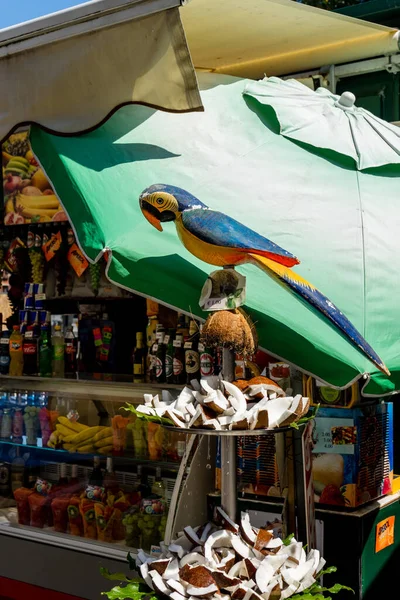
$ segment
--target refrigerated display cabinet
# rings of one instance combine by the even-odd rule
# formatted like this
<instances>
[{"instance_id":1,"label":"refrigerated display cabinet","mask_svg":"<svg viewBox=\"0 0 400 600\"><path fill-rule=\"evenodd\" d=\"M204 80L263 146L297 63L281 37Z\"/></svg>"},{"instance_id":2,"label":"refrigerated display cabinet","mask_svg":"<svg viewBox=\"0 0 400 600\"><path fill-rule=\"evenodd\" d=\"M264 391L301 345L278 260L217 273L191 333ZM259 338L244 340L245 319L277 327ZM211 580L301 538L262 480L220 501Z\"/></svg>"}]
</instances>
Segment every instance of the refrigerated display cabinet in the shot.
<instances>
[{"instance_id":1,"label":"refrigerated display cabinet","mask_svg":"<svg viewBox=\"0 0 400 600\"><path fill-rule=\"evenodd\" d=\"M187 524L204 522L207 517L207 494L214 486L215 451L212 440L191 435L176 436L158 426L135 420L135 416L120 410L127 403L140 404L144 393L161 394L166 388L172 395L179 390L173 386L141 385L49 379L1 377L0 382L0 559L0 577L16 580L86 599L98 598L109 582L105 581L100 574L100 566L120 572L127 567L126 558L129 551L134 557L138 546L156 549L161 540L168 542ZM155 514L148 518L139 502L140 471L142 483L153 484L157 469L160 470L168 507L166 520L153 506ZM111 457L115 476L107 494L100 486L89 487L95 461L104 470ZM87 432L69 431L68 420L74 428ZM25 428L20 433L21 415ZM80 435L79 442L74 441L74 435ZM123 422L117 415L127 418Z\"/></svg>"}]
</instances>

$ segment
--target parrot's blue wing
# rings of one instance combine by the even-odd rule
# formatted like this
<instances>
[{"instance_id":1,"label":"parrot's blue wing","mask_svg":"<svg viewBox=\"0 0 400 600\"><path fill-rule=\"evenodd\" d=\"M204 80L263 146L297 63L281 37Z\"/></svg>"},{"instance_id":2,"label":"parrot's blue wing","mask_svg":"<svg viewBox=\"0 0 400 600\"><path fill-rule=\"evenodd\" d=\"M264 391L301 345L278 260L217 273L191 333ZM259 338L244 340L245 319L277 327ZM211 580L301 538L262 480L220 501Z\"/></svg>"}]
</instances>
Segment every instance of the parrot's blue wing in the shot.
<instances>
[{"instance_id":1,"label":"parrot's blue wing","mask_svg":"<svg viewBox=\"0 0 400 600\"><path fill-rule=\"evenodd\" d=\"M246 251L261 255L276 261L287 266L292 266L299 263L298 259L293 255L276 244L239 222L223 213L209 209L200 209L189 209L182 212L182 222L185 228L196 237L205 242L217 246L228 248L236 248L240 251Z\"/></svg>"}]
</instances>

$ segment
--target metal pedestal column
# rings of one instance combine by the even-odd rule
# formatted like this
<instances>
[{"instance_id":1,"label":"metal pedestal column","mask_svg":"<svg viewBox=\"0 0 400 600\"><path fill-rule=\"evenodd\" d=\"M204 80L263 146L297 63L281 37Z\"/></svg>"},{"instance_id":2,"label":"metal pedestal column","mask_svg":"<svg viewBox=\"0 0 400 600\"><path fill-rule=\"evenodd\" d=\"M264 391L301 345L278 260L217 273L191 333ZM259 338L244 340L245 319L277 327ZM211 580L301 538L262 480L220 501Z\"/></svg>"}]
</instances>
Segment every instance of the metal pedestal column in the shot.
<instances>
[{"instance_id":1,"label":"metal pedestal column","mask_svg":"<svg viewBox=\"0 0 400 600\"><path fill-rule=\"evenodd\" d=\"M222 506L225 511L232 520L236 522L237 500L236 471L236 438L232 436L221 436L221 500ZM233 351L228 349L223 349L222 373L224 380L231 382L235 380L235 355Z\"/></svg>"}]
</instances>

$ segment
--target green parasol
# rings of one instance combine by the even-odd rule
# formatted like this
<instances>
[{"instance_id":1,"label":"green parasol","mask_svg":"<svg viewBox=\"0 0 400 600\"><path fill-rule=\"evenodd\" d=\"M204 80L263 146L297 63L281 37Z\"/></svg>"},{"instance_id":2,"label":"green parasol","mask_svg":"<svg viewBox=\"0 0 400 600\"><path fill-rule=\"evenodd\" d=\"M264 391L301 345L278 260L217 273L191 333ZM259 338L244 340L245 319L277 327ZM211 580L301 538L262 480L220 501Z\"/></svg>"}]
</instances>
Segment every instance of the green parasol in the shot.
<instances>
[{"instance_id":1,"label":"green parasol","mask_svg":"<svg viewBox=\"0 0 400 600\"><path fill-rule=\"evenodd\" d=\"M215 269L192 256L179 241L173 224L165 223L163 233L156 232L142 216L138 200L141 191L155 183L166 183L184 188L209 206L228 214L300 258L301 262L294 270L318 287L350 320L384 361L392 373L390 379L384 375L322 316L251 265L237 267L247 278L247 308L256 323L261 347L331 384L342 388L365 374L367 378L366 393L380 395L400 389L400 347L396 297L400 291L394 258L398 254L400 243L397 233L400 217L396 207L400 169L392 159L378 167L359 170L362 147L353 155L330 145L326 135L313 145L309 139L286 139L286 120L255 86L267 85L218 75L202 74L199 78L205 110L202 114L170 115L139 106L124 107L99 129L79 137L56 137L33 126L31 134L33 149L56 189L73 224L83 250L92 262L109 248L108 277L117 284L200 317L206 316L198 307L200 291L208 273ZM334 130L334 137L348 134L348 128ZM393 154L400 145L390 138ZM325 96L330 104L339 100Z\"/></svg>"}]
</instances>

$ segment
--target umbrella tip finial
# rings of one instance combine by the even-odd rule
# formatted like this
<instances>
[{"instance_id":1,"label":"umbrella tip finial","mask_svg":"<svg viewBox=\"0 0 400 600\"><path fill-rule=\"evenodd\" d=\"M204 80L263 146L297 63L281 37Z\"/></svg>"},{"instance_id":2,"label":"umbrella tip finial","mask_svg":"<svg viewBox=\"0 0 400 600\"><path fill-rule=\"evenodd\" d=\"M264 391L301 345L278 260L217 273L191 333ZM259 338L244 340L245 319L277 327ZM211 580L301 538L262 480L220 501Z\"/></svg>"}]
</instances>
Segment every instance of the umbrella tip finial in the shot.
<instances>
[{"instance_id":1,"label":"umbrella tip finial","mask_svg":"<svg viewBox=\"0 0 400 600\"><path fill-rule=\"evenodd\" d=\"M351 108L354 106L356 99L355 95L353 93L347 91L343 93L342 94L338 102L338 106L345 108Z\"/></svg>"}]
</instances>

